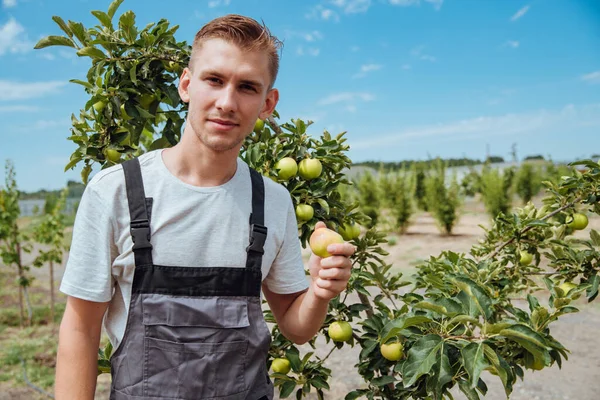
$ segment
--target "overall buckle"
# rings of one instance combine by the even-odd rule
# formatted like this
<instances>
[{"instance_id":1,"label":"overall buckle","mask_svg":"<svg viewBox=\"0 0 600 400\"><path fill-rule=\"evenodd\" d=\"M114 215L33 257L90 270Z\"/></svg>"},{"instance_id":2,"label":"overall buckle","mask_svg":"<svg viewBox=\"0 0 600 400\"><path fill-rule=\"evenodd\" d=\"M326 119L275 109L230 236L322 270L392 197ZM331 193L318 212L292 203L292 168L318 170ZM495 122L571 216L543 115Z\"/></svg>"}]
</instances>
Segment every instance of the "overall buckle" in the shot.
<instances>
[{"instance_id":1,"label":"overall buckle","mask_svg":"<svg viewBox=\"0 0 600 400\"><path fill-rule=\"evenodd\" d=\"M250 224L250 243L246 250L247 251L253 251L260 254L264 254L264 246L267 236L268 230L266 226L255 224Z\"/></svg>"},{"instance_id":2,"label":"overall buckle","mask_svg":"<svg viewBox=\"0 0 600 400\"><path fill-rule=\"evenodd\" d=\"M134 245L133 246L133 250L148 248L152 249L152 245L150 242L150 225L148 219L143 219L139 220L135 220L131 222L131 227L130 231Z\"/></svg>"}]
</instances>

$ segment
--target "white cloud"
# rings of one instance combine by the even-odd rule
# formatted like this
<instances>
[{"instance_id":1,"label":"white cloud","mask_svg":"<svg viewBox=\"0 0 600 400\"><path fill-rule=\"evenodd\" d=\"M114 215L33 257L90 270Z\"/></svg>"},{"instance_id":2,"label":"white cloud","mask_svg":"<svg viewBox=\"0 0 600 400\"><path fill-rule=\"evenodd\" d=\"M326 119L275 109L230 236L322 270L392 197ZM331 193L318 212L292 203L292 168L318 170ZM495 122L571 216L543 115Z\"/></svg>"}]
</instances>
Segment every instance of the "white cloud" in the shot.
<instances>
[{"instance_id":1,"label":"white cloud","mask_svg":"<svg viewBox=\"0 0 600 400\"><path fill-rule=\"evenodd\" d=\"M29 83L1 80L0 81L0 101L22 100L42 97L48 94L53 93L67 84L67 82L59 81L37 82Z\"/></svg>"},{"instance_id":2,"label":"white cloud","mask_svg":"<svg viewBox=\"0 0 600 400\"><path fill-rule=\"evenodd\" d=\"M413 6L417 6L421 4L421 0L388 0L391 5L403 6L404 7ZM433 6L436 10L440 10L444 1L445 0L423 0L427 3L429 3L433 5Z\"/></svg>"},{"instance_id":3,"label":"white cloud","mask_svg":"<svg viewBox=\"0 0 600 400\"><path fill-rule=\"evenodd\" d=\"M304 34L305 41L312 42L319 40L320 40L323 38L322 34L318 31L315 30L310 33Z\"/></svg>"},{"instance_id":4,"label":"white cloud","mask_svg":"<svg viewBox=\"0 0 600 400\"><path fill-rule=\"evenodd\" d=\"M231 0L210 0L208 3L208 7L211 8L213 8L221 6L227 6L230 4Z\"/></svg>"},{"instance_id":5,"label":"white cloud","mask_svg":"<svg viewBox=\"0 0 600 400\"><path fill-rule=\"evenodd\" d=\"M411 51L411 55L416 58L424 61L435 62L437 61L437 58L431 55L423 53L424 46L420 46L415 48Z\"/></svg>"},{"instance_id":6,"label":"white cloud","mask_svg":"<svg viewBox=\"0 0 600 400\"><path fill-rule=\"evenodd\" d=\"M379 64L366 64L361 66L360 71L354 75L353 74L353 79L360 78L361 78L367 75L367 73L374 71L380 70L383 66Z\"/></svg>"},{"instance_id":7,"label":"white cloud","mask_svg":"<svg viewBox=\"0 0 600 400\"><path fill-rule=\"evenodd\" d=\"M349 49L353 52L356 52L360 50L360 47L358 46L353 46Z\"/></svg>"},{"instance_id":8,"label":"white cloud","mask_svg":"<svg viewBox=\"0 0 600 400\"><path fill-rule=\"evenodd\" d=\"M28 106L24 105L12 105L8 106L0 106L0 113L9 112L35 112L39 110L39 108L37 107Z\"/></svg>"},{"instance_id":9,"label":"white cloud","mask_svg":"<svg viewBox=\"0 0 600 400\"><path fill-rule=\"evenodd\" d=\"M514 48L518 48L521 42L512 40L514 41L512 41L510 40L505 43L505 46L508 46Z\"/></svg>"},{"instance_id":10,"label":"white cloud","mask_svg":"<svg viewBox=\"0 0 600 400\"><path fill-rule=\"evenodd\" d=\"M510 19L510 21L514 22L516 21L525 15L528 11L530 7L528 4L517 11Z\"/></svg>"},{"instance_id":11,"label":"white cloud","mask_svg":"<svg viewBox=\"0 0 600 400\"><path fill-rule=\"evenodd\" d=\"M361 140L351 143L352 149L379 148L388 147L394 144L418 140L435 138L436 140L451 139L455 141L476 137L486 137L507 135L544 133L550 130L559 130L570 131L579 126L600 126L600 104L591 104L579 106L569 104L558 110L548 110L542 109L531 113L509 114L498 116L486 116L434 125L428 125L405 129L398 132L380 136L376 139Z\"/></svg>"},{"instance_id":12,"label":"white cloud","mask_svg":"<svg viewBox=\"0 0 600 400\"><path fill-rule=\"evenodd\" d=\"M297 55L302 56L307 55L315 57L319 55L320 54L320 50L319 48L309 47L306 48L302 46L298 46L296 52Z\"/></svg>"},{"instance_id":13,"label":"white cloud","mask_svg":"<svg viewBox=\"0 0 600 400\"><path fill-rule=\"evenodd\" d=\"M329 8L325 8L325 7L321 5L317 5L311 9L309 13L304 16L308 19L314 19L328 21L330 20L335 22L339 22L339 15L333 10Z\"/></svg>"},{"instance_id":14,"label":"white cloud","mask_svg":"<svg viewBox=\"0 0 600 400\"><path fill-rule=\"evenodd\" d=\"M357 107L354 105L348 105L346 108L347 111L353 113L355 113L357 111Z\"/></svg>"},{"instance_id":15,"label":"white cloud","mask_svg":"<svg viewBox=\"0 0 600 400\"><path fill-rule=\"evenodd\" d=\"M33 49L34 44L29 41L25 33L25 29L12 17L6 24L0 26L0 57L6 53L23 53Z\"/></svg>"},{"instance_id":16,"label":"white cloud","mask_svg":"<svg viewBox=\"0 0 600 400\"><path fill-rule=\"evenodd\" d=\"M343 10L343 12L347 14L364 13L370 8L371 4L371 0L331 0L332 4Z\"/></svg>"},{"instance_id":17,"label":"white cloud","mask_svg":"<svg viewBox=\"0 0 600 400\"><path fill-rule=\"evenodd\" d=\"M598 71L592 72L584 75L580 78L583 80L590 83L595 84L600 84L600 70Z\"/></svg>"},{"instance_id":18,"label":"white cloud","mask_svg":"<svg viewBox=\"0 0 600 400\"><path fill-rule=\"evenodd\" d=\"M286 39L301 38L307 42L314 42L319 41L323 39L323 35L320 31L314 30L310 32L305 32L289 30L285 30L284 35Z\"/></svg>"},{"instance_id":19,"label":"white cloud","mask_svg":"<svg viewBox=\"0 0 600 400\"><path fill-rule=\"evenodd\" d=\"M15 0L3 0L3 4L4 8L8 8L15 7L17 5L17 1Z\"/></svg>"},{"instance_id":20,"label":"white cloud","mask_svg":"<svg viewBox=\"0 0 600 400\"><path fill-rule=\"evenodd\" d=\"M357 100L361 100L366 102L375 100L375 96L372 94L364 92L342 92L333 94L321 99L316 103L319 105L329 105L338 103L343 102L351 102Z\"/></svg>"}]
</instances>

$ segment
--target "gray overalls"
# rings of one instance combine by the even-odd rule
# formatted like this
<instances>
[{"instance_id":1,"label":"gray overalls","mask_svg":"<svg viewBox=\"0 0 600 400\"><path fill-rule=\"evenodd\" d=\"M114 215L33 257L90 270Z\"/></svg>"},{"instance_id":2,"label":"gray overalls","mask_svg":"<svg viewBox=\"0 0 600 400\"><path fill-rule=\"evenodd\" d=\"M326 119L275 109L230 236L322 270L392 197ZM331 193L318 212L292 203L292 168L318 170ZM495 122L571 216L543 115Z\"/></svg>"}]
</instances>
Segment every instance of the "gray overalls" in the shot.
<instances>
[{"instance_id":1,"label":"gray overalls","mask_svg":"<svg viewBox=\"0 0 600 400\"><path fill-rule=\"evenodd\" d=\"M252 187L252 212L250 216L250 234L246 265L237 268L202 266L192 267L153 265L150 226L152 199L145 196L139 161L135 159L123 163L130 214L135 268L127 324L122 342L111 358L111 400L156 399L272 400L274 390L268 374L266 362L271 339L261 308L261 264L267 229L264 225L264 182L257 172L250 168Z\"/></svg>"}]
</instances>

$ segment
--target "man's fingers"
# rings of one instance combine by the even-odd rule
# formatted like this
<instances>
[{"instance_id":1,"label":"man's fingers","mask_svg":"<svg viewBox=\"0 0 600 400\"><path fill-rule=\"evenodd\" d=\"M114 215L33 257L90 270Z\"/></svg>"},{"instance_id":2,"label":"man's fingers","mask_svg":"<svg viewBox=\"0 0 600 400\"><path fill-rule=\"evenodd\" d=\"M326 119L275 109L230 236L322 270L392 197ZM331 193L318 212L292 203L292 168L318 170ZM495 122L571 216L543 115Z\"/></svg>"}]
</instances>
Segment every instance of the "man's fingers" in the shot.
<instances>
[{"instance_id":1,"label":"man's fingers","mask_svg":"<svg viewBox=\"0 0 600 400\"><path fill-rule=\"evenodd\" d=\"M331 244L327 247L327 251L331 254L334 255L338 255L348 257L352 256L356 250L355 246L349 243L334 243L336 244Z\"/></svg>"},{"instance_id":2,"label":"man's fingers","mask_svg":"<svg viewBox=\"0 0 600 400\"><path fill-rule=\"evenodd\" d=\"M315 225L315 230L318 229L322 228L326 228L326 224L324 222L320 221Z\"/></svg>"},{"instance_id":3,"label":"man's fingers","mask_svg":"<svg viewBox=\"0 0 600 400\"><path fill-rule=\"evenodd\" d=\"M346 268L329 268L327 269L321 269L319 272L319 277L323 279L332 280L347 280L351 277L351 273L350 269Z\"/></svg>"}]
</instances>

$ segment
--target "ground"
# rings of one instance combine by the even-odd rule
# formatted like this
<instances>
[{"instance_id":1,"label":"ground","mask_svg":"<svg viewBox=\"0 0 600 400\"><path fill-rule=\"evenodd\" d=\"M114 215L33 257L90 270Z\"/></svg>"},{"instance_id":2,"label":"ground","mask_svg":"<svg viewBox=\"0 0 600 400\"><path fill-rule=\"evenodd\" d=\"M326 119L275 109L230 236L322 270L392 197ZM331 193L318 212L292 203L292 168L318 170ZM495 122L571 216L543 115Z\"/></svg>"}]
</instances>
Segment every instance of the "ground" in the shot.
<instances>
[{"instance_id":1,"label":"ground","mask_svg":"<svg viewBox=\"0 0 600 400\"><path fill-rule=\"evenodd\" d=\"M510 400L560 400L567 399L590 400L597 399L600 392L600 308L600 301L589 305L580 300L580 313L567 315L551 325L553 335L571 351L570 357L559 370L557 366L534 372L527 370L524 381L517 382ZM35 400L49 398L28 387L23 380L21 364L16 357L20 350L28 364L28 377L35 384L51 392L52 386L51 374L53 370L57 330L48 324L35 328L22 330L14 327L0 327L0 400L19 399ZM404 236L394 236L396 244L384 247L390 252L387 261L393 263L395 269L404 272L407 277L414 272L414 266L431 255L438 255L443 250L452 250L456 252L466 252L483 236L483 230L479 225L489 226L489 220L479 202L470 201L466 204L453 236L441 236L432 218L424 212L416 215L411 226ZM334 371L330 382L331 390L325 394L327 399L341 400L350 391L363 385L362 378L354 371L359 349L345 346L343 350L334 352L326 365ZM505 399L506 395L498 378L486 373L483 377L490 389L485 399L498 400ZM46 269L34 270L37 277L36 301L43 303L45 297L42 285L47 281ZM109 376L105 374L99 377L97 399L108 399ZM323 338L319 338L317 354L323 355L330 351ZM590 228L600 230L600 217L590 219ZM57 283L63 273L59 267L56 272ZM40 354L30 354L34 349L45 349ZM462 393L455 393L455 399L464 399ZM46 374L38 372L42 368L46 368ZM7 298L1 296L5 305Z\"/></svg>"}]
</instances>

